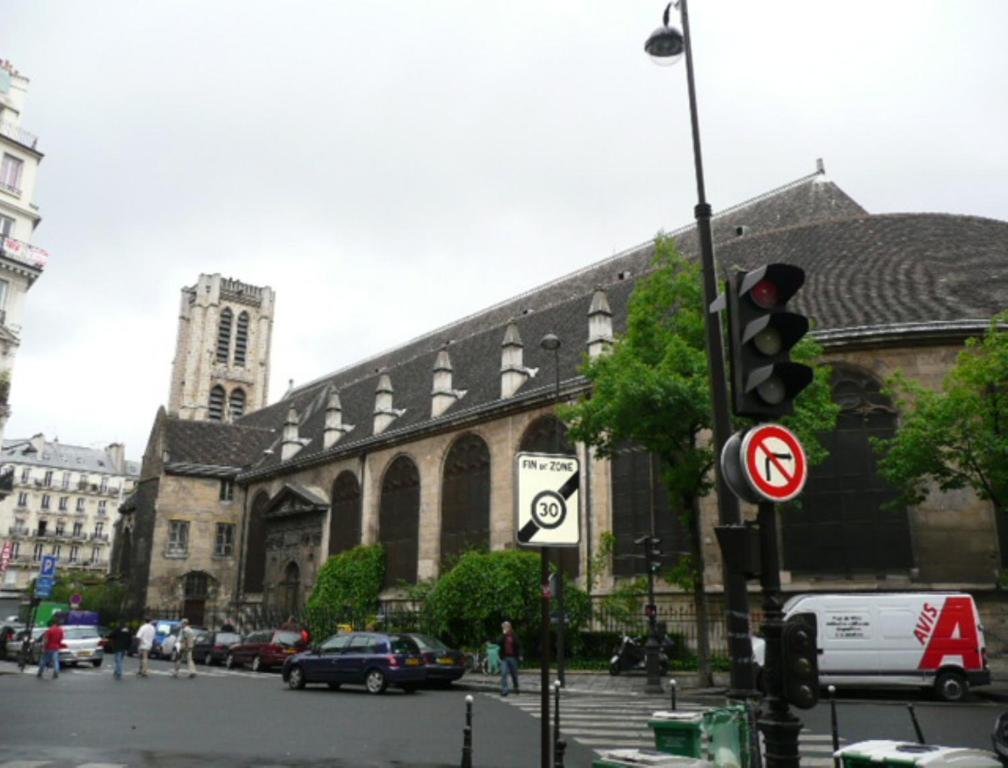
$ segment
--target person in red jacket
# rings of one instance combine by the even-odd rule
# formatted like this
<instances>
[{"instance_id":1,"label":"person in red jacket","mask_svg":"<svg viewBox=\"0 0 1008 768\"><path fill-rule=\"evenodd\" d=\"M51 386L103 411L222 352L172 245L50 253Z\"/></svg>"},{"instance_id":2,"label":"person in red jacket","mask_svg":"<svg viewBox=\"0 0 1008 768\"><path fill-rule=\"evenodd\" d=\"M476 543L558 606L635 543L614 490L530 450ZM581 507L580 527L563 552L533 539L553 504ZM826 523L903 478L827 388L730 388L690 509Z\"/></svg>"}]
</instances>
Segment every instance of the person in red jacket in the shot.
<instances>
[{"instance_id":1,"label":"person in red jacket","mask_svg":"<svg viewBox=\"0 0 1008 768\"><path fill-rule=\"evenodd\" d=\"M64 645L64 635L63 628L54 618L42 638L42 651L37 676L41 679L46 666L51 666L53 670L52 679L58 678L59 672L59 651Z\"/></svg>"}]
</instances>

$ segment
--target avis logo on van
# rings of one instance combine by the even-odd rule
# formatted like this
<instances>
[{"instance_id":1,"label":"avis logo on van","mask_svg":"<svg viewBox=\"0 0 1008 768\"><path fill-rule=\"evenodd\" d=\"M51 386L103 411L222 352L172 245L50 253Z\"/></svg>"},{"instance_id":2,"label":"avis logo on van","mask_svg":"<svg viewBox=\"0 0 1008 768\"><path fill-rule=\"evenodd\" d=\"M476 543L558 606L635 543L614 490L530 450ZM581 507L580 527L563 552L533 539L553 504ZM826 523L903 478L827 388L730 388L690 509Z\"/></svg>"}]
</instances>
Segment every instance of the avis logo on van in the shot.
<instances>
[{"instance_id":1,"label":"avis logo on van","mask_svg":"<svg viewBox=\"0 0 1008 768\"><path fill-rule=\"evenodd\" d=\"M924 603L913 634L925 649L918 666L922 670L936 670L941 666L946 656L961 657L965 669L982 669L981 646L972 598L968 596L950 596L945 599L940 611L928 602Z\"/></svg>"}]
</instances>

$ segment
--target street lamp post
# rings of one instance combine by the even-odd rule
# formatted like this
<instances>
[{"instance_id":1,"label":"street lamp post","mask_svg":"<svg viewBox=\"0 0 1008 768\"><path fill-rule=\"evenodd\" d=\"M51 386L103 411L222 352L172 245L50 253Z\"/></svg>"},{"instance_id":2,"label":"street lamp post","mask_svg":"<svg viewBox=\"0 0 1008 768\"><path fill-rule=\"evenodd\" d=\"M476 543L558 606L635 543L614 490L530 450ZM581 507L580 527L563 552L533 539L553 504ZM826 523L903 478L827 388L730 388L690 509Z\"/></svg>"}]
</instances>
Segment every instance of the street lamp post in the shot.
<instances>
[{"instance_id":1,"label":"street lamp post","mask_svg":"<svg viewBox=\"0 0 1008 768\"><path fill-rule=\"evenodd\" d=\"M678 0L676 6L680 11L683 33L669 24L670 3L665 9L662 26L655 30L645 43L645 50L657 64L672 64L685 52L697 192L698 200L695 210L700 251L704 293L706 342L713 410L713 430L715 457L719 457L731 431L724 357L719 312L712 310L717 297L717 284L711 223L712 208L706 199L694 78L694 72L688 18L687 0ZM745 578L723 564L722 572L725 585L728 639L731 659L731 688L729 694L732 698L743 699L753 695L752 647L749 631L749 604ZM720 470L719 461L715 460L719 519L720 525L737 525L742 522L737 499L728 487Z\"/></svg>"},{"instance_id":2,"label":"street lamp post","mask_svg":"<svg viewBox=\"0 0 1008 768\"><path fill-rule=\"evenodd\" d=\"M565 636L564 593L564 577L561 560L558 554L557 560L556 587L555 599L559 616L557 627L557 670L558 682L561 687L565 687ZM559 403L560 397L559 358L560 339L554 334L548 333L540 340L540 347L546 351L552 351L554 355L555 387L554 393L556 402ZM558 425L554 431L554 453L560 454L560 430Z\"/></svg>"}]
</instances>

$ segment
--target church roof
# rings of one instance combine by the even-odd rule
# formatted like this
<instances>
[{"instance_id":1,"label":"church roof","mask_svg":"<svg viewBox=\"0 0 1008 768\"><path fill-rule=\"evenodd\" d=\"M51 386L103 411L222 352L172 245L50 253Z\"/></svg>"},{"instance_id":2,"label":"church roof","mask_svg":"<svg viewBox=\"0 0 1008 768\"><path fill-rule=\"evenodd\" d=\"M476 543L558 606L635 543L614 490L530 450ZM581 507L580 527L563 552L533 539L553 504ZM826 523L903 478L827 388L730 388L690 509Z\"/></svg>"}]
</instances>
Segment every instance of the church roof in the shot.
<instances>
[{"instance_id":1,"label":"church roof","mask_svg":"<svg viewBox=\"0 0 1008 768\"><path fill-rule=\"evenodd\" d=\"M280 401L241 418L241 425L280 429L291 406L299 415L299 438L309 441L289 463L303 464L324 453L350 452L376 440L384 441L493 409L549 396L554 386L554 355L539 348L541 336L553 332L563 341L559 351L560 379L570 382L581 381L577 370L584 358L588 334L587 318L595 287L605 288L616 334L624 329L628 302L635 280L650 269L654 251L653 241L601 261L292 390ZM820 171L716 214L711 222L720 269L747 268L778 261L794 263L807 269L807 284L795 302L811 316L817 331L836 334L846 329L987 319L1008 304L1008 223L972 217L931 214L870 215ZM539 370L509 401L500 399L501 344L508 322L514 321L524 345L524 366ZM435 357L445 347L453 367L452 387L467 394L438 419L431 419L431 383ZM394 408L403 411L380 436L373 436L375 392L379 376L385 372L392 379ZM322 438L327 398L334 391L340 395L343 423L355 426L329 451L323 451ZM671 233L686 257L698 257L695 224ZM273 454L253 460L250 474L269 473L280 466L278 443Z\"/></svg>"},{"instance_id":2,"label":"church roof","mask_svg":"<svg viewBox=\"0 0 1008 768\"><path fill-rule=\"evenodd\" d=\"M231 474L252 462L273 439L273 430L255 427L217 422L184 420L174 416L167 416L164 423L163 448L166 454L165 462L167 470L182 474Z\"/></svg>"}]
</instances>

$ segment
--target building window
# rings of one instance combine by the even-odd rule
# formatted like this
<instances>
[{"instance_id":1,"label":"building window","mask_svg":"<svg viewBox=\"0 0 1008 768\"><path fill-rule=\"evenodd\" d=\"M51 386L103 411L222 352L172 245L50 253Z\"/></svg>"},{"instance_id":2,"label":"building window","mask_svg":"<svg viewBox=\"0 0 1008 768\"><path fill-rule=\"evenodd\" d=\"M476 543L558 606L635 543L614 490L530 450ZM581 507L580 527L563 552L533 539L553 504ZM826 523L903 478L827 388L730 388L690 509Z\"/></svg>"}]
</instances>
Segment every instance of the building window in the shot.
<instances>
[{"instance_id":1,"label":"building window","mask_svg":"<svg viewBox=\"0 0 1008 768\"><path fill-rule=\"evenodd\" d=\"M105 494L108 490L108 478L103 476L100 481L100 492Z\"/></svg>"},{"instance_id":2,"label":"building window","mask_svg":"<svg viewBox=\"0 0 1008 768\"><path fill-rule=\"evenodd\" d=\"M189 521L173 520L170 523L169 537L167 553L171 555L183 555L187 554L188 548Z\"/></svg>"},{"instance_id":3,"label":"building window","mask_svg":"<svg viewBox=\"0 0 1008 768\"><path fill-rule=\"evenodd\" d=\"M74 563L78 562L79 556L79 545L72 545L70 548L69 558L69 562Z\"/></svg>"},{"instance_id":4,"label":"building window","mask_svg":"<svg viewBox=\"0 0 1008 768\"><path fill-rule=\"evenodd\" d=\"M7 191L20 195L21 191L20 185L23 166L23 161L8 154L4 154L0 168L0 186Z\"/></svg>"},{"instance_id":5,"label":"building window","mask_svg":"<svg viewBox=\"0 0 1008 768\"><path fill-rule=\"evenodd\" d=\"M91 553L91 563L96 564L101 562L101 548L97 546L93 546Z\"/></svg>"},{"instance_id":6,"label":"building window","mask_svg":"<svg viewBox=\"0 0 1008 768\"><path fill-rule=\"evenodd\" d=\"M234 420L242 416L244 412L246 400L244 391L240 388L236 388L230 394L228 406L230 420Z\"/></svg>"},{"instance_id":7,"label":"building window","mask_svg":"<svg viewBox=\"0 0 1008 768\"><path fill-rule=\"evenodd\" d=\"M220 482L219 499L225 501L229 501L233 500L234 494L234 480L230 479L222 479Z\"/></svg>"},{"instance_id":8,"label":"building window","mask_svg":"<svg viewBox=\"0 0 1008 768\"><path fill-rule=\"evenodd\" d=\"M62 552L62 545L58 544L54 544L52 548L52 553L58 560L61 556Z\"/></svg>"},{"instance_id":9,"label":"building window","mask_svg":"<svg viewBox=\"0 0 1008 768\"><path fill-rule=\"evenodd\" d=\"M80 537L83 532L83 523L78 521L74 523L73 528L73 537Z\"/></svg>"},{"instance_id":10,"label":"building window","mask_svg":"<svg viewBox=\"0 0 1008 768\"><path fill-rule=\"evenodd\" d=\"M61 511L67 511L68 507L69 497L61 496L58 502L58 509Z\"/></svg>"},{"instance_id":11,"label":"building window","mask_svg":"<svg viewBox=\"0 0 1008 768\"><path fill-rule=\"evenodd\" d=\"M45 487L51 487L53 478L53 470L47 470L44 475L43 483Z\"/></svg>"},{"instance_id":12,"label":"building window","mask_svg":"<svg viewBox=\"0 0 1008 768\"><path fill-rule=\"evenodd\" d=\"M385 587L395 587L401 582L416 583L417 577L420 493L420 479L418 469L412 460L405 456L399 456L391 464L383 480L379 510L379 540L386 553Z\"/></svg>"},{"instance_id":13,"label":"building window","mask_svg":"<svg viewBox=\"0 0 1008 768\"><path fill-rule=\"evenodd\" d=\"M231 556L233 553L234 539L234 524L223 524L219 523L216 527L215 556Z\"/></svg>"},{"instance_id":14,"label":"building window","mask_svg":"<svg viewBox=\"0 0 1008 768\"><path fill-rule=\"evenodd\" d=\"M51 503L51 496L47 494L43 494L41 503L41 507L44 511L50 509Z\"/></svg>"},{"instance_id":15,"label":"building window","mask_svg":"<svg viewBox=\"0 0 1008 768\"><path fill-rule=\"evenodd\" d=\"M480 437L468 433L454 442L446 458L442 475L442 488L441 557L443 565L450 565L453 560L469 549L489 550L490 544L490 453L487 445Z\"/></svg>"},{"instance_id":16,"label":"building window","mask_svg":"<svg viewBox=\"0 0 1008 768\"><path fill-rule=\"evenodd\" d=\"M102 521L97 521L95 524L95 531L94 529L95 536L101 536L103 532L104 522Z\"/></svg>"},{"instance_id":17,"label":"building window","mask_svg":"<svg viewBox=\"0 0 1008 768\"><path fill-rule=\"evenodd\" d=\"M208 419L214 421L222 421L224 408L225 392L223 386L217 385L212 388L209 396L208 415Z\"/></svg>"},{"instance_id":18,"label":"building window","mask_svg":"<svg viewBox=\"0 0 1008 768\"><path fill-rule=\"evenodd\" d=\"M18 493L17 507L27 507L29 498L27 492L22 491Z\"/></svg>"},{"instance_id":19,"label":"building window","mask_svg":"<svg viewBox=\"0 0 1008 768\"><path fill-rule=\"evenodd\" d=\"M245 367L247 349L249 316L247 312L244 311L239 314L236 327L234 365L240 367Z\"/></svg>"},{"instance_id":20,"label":"building window","mask_svg":"<svg viewBox=\"0 0 1008 768\"><path fill-rule=\"evenodd\" d=\"M62 489L69 489L70 486L71 476L69 472L64 472L62 476Z\"/></svg>"},{"instance_id":21,"label":"building window","mask_svg":"<svg viewBox=\"0 0 1008 768\"><path fill-rule=\"evenodd\" d=\"M14 541L12 547L12 559L17 559L20 555L20 541Z\"/></svg>"},{"instance_id":22,"label":"building window","mask_svg":"<svg viewBox=\"0 0 1008 768\"><path fill-rule=\"evenodd\" d=\"M21 474L21 483L26 484L30 482L30 467L23 467Z\"/></svg>"},{"instance_id":23,"label":"building window","mask_svg":"<svg viewBox=\"0 0 1008 768\"><path fill-rule=\"evenodd\" d=\"M35 543L33 550L33 561L41 561L43 554L43 543Z\"/></svg>"},{"instance_id":24,"label":"building window","mask_svg":"<svg viewBox=\"0 0 1008 768\"><path fill-rule=\"evenodd\" d=\"M330 524L329 554L330 556L357 546L361 543L361 491L356 477L351 471L343 471L334 482L332 493L332 508Z\"/></svg>"},{"instance_id":25,"label":"building window","mask_svg":"<svg viewBox=\"0 0 1008 768\"><path fill-rule=\"evenodd\" d=\"M97 511L98 515L103 516L107 514L107 500L98 500Z\"/></svg>"},{"instance_id":26,"label":"building window","mask_svg":"<svg viewBox=\"0 0 1008 768\"><path fill-rule=\"evenodd\" d=\"M5 237L13 236L13 228L15 223L14 219L6 216L0 215L0 236Z\"/></svg>"},{"instance_id":27,"label":"building window","mask_svg":"<svg viewBox=\"0 0 1008 768\"><path fill-rule=\"evenodd\" d=\"M59 520L56 524L55 532L57 536L63 536L65 533L65 521Z\"/></svg>"},{"instance_id":28,"label":"building window","mask_svg":"<svg viewBox=\"0 0 1008 768\"><path fill-rule=\"evenodd\" d=\"M38 527L37 531L39 536L46 536L48 522L45 520L39 520Z\"/></svg>"},{"instance_id":29,"label":"building window","mask_svg":"<svg viewBox=\"0 0 1008 768\"><path fill-rule=\"evenodd\" d=\"M230 308L225 307L221 312L219 323L216 357L216 362L227 364L229 359L231 332L233 314Z\"/></svg>"}]
</instances>

